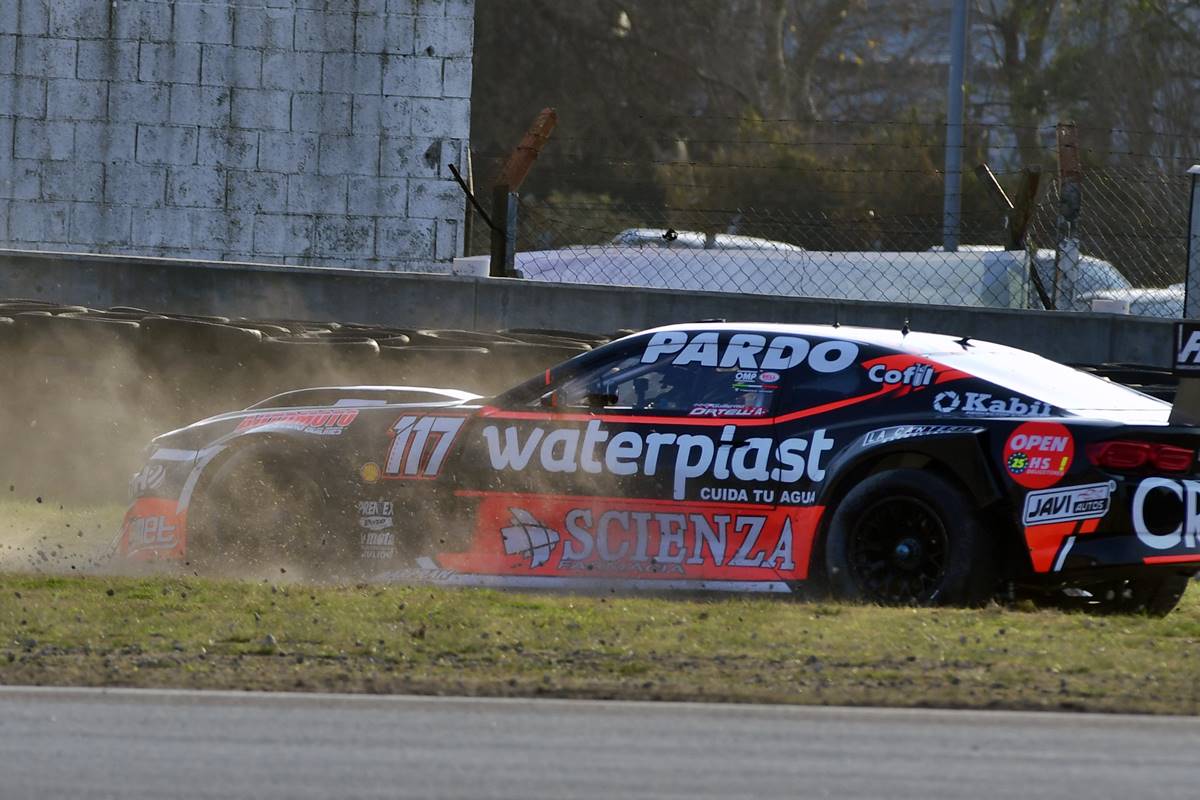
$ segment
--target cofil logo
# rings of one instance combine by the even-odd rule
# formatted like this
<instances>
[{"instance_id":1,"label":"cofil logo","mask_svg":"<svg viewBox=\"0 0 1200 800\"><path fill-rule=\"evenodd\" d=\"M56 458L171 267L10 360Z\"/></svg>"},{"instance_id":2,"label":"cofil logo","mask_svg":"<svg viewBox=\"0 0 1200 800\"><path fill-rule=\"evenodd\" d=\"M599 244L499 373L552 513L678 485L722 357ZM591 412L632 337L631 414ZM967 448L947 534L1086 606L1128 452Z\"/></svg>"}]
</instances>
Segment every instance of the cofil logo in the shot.
<instances>
[{"instance_id":1,"label":"cofil logo","mask_svg":"<svg viewBox=\"0 0 1200 800\"><path fill-rule=\"evenodd\" d=\"M827 340L812 344L807 340L799 337L782 335L769 338L763 335L746 333L733 334L722 347L718 332L660 331L652 336L646 345L641 362L648 364L672 355L671 363L682 366L692 364L708 367L777 371L789 369L804 364L819 373L835 373L847 368L858 359L859 347L855 343L837 340Z\"/></svg>"},{"instance_id":2,"label":"cofil logo","mask_svg":"<svg viewBox=\"0 0 1200 800\"><path fill-rule=\"evenodd\" d=\"M867 375L870 381L886 385L906 385L914 387L927 386L931 384L936 374L933 367L923 364L914 364L902 369L891 369L883 364L877 364L869 369Z\"/></svg>"}]
</instances>

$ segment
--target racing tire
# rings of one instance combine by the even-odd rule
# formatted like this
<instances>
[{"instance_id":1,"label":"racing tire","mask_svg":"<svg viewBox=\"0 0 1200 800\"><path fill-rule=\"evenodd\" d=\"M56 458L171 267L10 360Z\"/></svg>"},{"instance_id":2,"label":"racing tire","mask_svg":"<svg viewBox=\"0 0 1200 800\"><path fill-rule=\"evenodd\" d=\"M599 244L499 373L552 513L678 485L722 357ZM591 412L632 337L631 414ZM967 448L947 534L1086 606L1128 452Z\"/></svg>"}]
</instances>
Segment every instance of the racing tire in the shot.
<instances>
[{"instance_id":1,"label":"racing tire","mask_svg":"<svg viewBox=\"0 0 1200 800\"><path fill-rule=\"evenodd\" d=\"M336 514L330 511L334 504L326 483L303 469L312 459L291 458L253 446L229 456L193 503L188 525L187 560L197 572L213 576L278 574L298 570L309 576L326 577L339 574L356 554Z\"/></svg>"},{"instance_id":2,"label":"racing tire","mask_svg":"<svg viewBox=\"0 0 1200 800\"><path fill-rule=\"evenodd\" d=\"M1113 615L1120 614L1162 617L1174 610L1181 600L1191 580L1190 575L1177 573L1144 575L1140 577L1091 585L1085 587L1091 598L1074 601L1060 602L1059 606L1069 609L1074 608L1097 615Z\"/></svg>"},{"instance_id":3,"label":"racing tire","mask_svg":"<svg viewBox=\"0 0 1200 800\"><path fill-rule=\"evenodd\" d=\"M994 591L994 544L976 509L958 487L933 472L908 469L896 469L872 475L853 487L838 503L832 516L825 545L825 563L830 590L839 599L883 605L977 605L989 599Z\"/></svg>"}]
</instances>

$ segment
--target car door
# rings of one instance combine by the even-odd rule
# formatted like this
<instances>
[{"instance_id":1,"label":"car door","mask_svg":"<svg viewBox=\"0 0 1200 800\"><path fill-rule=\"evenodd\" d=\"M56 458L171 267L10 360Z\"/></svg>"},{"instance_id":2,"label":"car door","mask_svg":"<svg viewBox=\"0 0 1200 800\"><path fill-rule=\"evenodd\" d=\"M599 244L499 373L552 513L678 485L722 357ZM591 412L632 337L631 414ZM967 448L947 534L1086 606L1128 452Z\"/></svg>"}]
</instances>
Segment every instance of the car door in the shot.
<instances>
[{"instance_id":1,"label":"car door","mask_svg":"<svg viewBox=\"0 0 1200 800\"><path fill-rule=\"evenodd\" d=\"M472 546L466 553L442 554L441 565L451 569L561 581L650 582L656 587L721 588L718 584L780 583L781 574L791 576L796 564L789 531L776 513L775 486L782 468L775 442L773 417L780 372L763 368L744 345L765 338L748 330L676 330L634 338L563 374L552 376L538 392L480 413L469 436L482 477L469 492L479 500Z\"/></svg>"}]
</instances>

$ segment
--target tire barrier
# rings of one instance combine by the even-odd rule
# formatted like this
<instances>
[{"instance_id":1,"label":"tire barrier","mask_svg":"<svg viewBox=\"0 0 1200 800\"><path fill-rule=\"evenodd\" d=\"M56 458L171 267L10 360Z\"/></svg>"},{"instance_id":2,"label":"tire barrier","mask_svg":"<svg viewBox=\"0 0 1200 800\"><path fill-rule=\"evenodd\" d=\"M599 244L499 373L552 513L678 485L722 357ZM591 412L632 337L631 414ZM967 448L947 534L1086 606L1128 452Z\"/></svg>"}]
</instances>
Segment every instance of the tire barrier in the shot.
<instances>
[{"instance_id":1,"label":"tire barrier","mask_svg":"<svg viewBox=\"0 0 1200 800\"><path fill-rule=\"evenodd\" d=\"M62 501L121 501L143 450L153 436L216 413L244 408L272 395L294 389L357 384L450 387L491 395L608 340L605 336L558 330L525 329L499 332L422 329L294 319L233 319L221 316L166 314L129 306L95 309L20 298L0 300L0 361L8 375L0 416L0 490L20 496L46 496Z\"/></svg>"},{"instance_id":2,"label":"tire barrier","mask_svg":"<svg viewBox=\"0 0 1200 800\"><path fill-rule=\"evenodd\" d=\"M289 319L232 319L220 316L165 314L127 306L98 310L21 298L0 301L0 359L6 378L0 416L0 492L74 500L120 501L145 444L154 436L216 413L244 408L282 391L323 386L354 385L404 385L457 388L490 396L628 331L605 336L560 330L513 329L496 332L410 328ZM1175 380L1166 369L1136 364L1100 364L1079 367L1169 401L1174 398Z\"/></svg>"}]
</instances>

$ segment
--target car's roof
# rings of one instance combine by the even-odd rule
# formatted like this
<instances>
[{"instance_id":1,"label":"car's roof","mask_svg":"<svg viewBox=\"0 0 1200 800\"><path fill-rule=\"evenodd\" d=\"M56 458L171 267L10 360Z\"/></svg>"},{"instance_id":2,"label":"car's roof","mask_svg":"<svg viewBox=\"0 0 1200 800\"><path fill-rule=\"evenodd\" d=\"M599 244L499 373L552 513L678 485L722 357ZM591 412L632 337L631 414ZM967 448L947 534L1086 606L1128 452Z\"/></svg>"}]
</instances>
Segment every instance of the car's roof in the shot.
<instances>
[{"instance_id":1,"label":"car's roof","mask_svg":"<svg viewBox=\"0 0 1200 800\"><path fill-rule=\"evenodd\" d=\"M1120 385L1068 367L1031 352L990 342L957 336L867 327L746 322L698 322L658 327L642 333L669 331L752 331L766 336L789 335L803 337L833 339L890 349L896 352L928 357L1000 387L1004 387L1079 415L1131 423L1166 424L1170 405Z\"/></svg>"},{"instance_id":2,"label":"car's roof","mask_svg":"<svg viewBox=\"0 0 1200 800\"><path fill-rule=\"evenodd\" d=\"M897 328L872 328L868 327L754 322L693 322L656 327L639 333L638 335L663 331L755 331L769 336L782 335L834 339L889 348L899 351L917 354L930 354L950 352L962 352L964 348L963 337L950 335L908 331L907 333ZM968 347L1005 350L1012 349L995 343L970 338Z\"/></svg>"}]
</instances>

